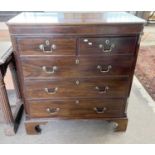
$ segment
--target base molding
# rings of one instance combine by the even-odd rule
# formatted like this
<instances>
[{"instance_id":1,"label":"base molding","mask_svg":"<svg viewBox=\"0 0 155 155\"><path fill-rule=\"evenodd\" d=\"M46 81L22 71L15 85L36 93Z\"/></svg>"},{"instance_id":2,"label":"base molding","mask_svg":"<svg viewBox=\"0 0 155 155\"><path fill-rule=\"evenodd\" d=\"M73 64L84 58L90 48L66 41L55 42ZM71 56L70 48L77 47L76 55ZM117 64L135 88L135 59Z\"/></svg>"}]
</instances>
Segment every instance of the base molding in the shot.
<instances>
[{"instance_id":1,"label":"base molding","mask_svg":"<svg viewBox=\"0 0 155 155\"><path fill-rule=\"evenodd\" d=\"M25 122L25 127L27 134L32 135L33 135L41 134L42 128L41 130L41 125L45 125L49 122L51 122L56 119L50 118L52 119L39 118L37 119L26 119ZM126 117L122 117L120 118L102 118L103 121L107 121L111 123L114 123L114 131L117 132L125 132L127 128L128 122L128 118ZM88 120L90 119L86 119L84 120ZM97 120L96 118L95 120Z\"/></svg>"}]
</instances>

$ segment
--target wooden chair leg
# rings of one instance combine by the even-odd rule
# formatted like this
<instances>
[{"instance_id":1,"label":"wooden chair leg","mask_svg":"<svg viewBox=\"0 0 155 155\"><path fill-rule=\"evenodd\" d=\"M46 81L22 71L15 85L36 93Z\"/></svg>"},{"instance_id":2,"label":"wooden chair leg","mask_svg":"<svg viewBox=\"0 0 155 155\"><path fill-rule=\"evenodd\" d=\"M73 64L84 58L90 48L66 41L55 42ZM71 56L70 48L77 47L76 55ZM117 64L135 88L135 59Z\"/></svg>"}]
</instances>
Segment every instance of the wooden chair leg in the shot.
<instances>
[{"instance_id":1,"label":"wooden chair leg","mask_svg":"<svg viewBox=\"0 0 155 155\"><path fill-rule=\"evenodd\" d=\"M23 108L22 100L20 98L20 102L18 99L18 105L17 103L15 113L12 113L10 103L9 105L9 101L5 85L4 80L4 76L1 72L0 70L0 104L1 108L4 118L5 127L4 131L5 129L5 134L8 136L16 135L14 134L16 133L22 116Z\"/></svg>"},{"instance_id":2,"label":"wooden chair leg","mask_svg":"<svg viewBox=\"0 0 155 155\"><path fill-rule=\"evenodd\" d=\"M14 133L14 120L11 109L8 98L4 82L3 76L1 72L0 73L0 99L1 109L4 117L5 125L5 131L6 135L13 135Z\"/></svg>"},{"instance_id":3,"label":"wooden chair leg","mask_svg":"<svg viewBox=\"0 0 155 155\"><path fill-rule=\"evenodd\" d=\"M17 99L17 101L19 101L19 104L22 99L20 98L22 98L21 95L19 88L19 84L16 70L15 64L12 62L10 62L9 66L11 73L12 77L15 90ZM18 104L18 102L16 103Z\"/></svg>"}]
</instances>

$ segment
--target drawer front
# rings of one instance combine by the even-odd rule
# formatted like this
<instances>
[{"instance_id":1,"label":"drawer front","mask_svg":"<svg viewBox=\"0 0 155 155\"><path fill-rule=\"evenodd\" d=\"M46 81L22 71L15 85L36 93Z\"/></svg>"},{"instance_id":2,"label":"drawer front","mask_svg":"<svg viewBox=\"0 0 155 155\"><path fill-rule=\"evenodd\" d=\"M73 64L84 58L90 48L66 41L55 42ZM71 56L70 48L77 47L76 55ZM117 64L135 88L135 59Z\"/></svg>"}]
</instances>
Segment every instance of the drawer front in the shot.
<instances>
[{"instance_id":1,"label":"drawer front","mask_svg":"<svg viewBox=\"0 0 155 155\"><path fill-rule=\"evenodd\" d=\"M35 58L32 57L22 58L22 63L23 73L25 78L38 79L44 78L71 77L79 77L96 76L100 76L113 75L111 76L118 75L129 75L131 71L133 60L132 56L127 56L129 57L123 56L119 56L95 57L66 57L60 57L62 56L56 57L51 57L53 56L49 57L43 57L39 58L35 57Z\"/></svg>"},{"instance_id":2,"label":"drawer front","mask_svg":"<svg viewBox=\"0 0 155 155\"><path fill-rule=\"evenodd\" d=\"M30 117L55 117L82 118L92 118L111 117L120 117L124 114L125 104L124 100L120 99L78 99L72 99L68 100L53 100L31 101L27 101L29 105Z\"/></svg>"},{"instance_id":3,"label":"drawer front","mask_svg":"<svg viewBox=\"0 0 155 155\"><path fill-rule=\"evenodd\" d=\"M63 79L59 80L48 80L44 81L38 80L40 81L32 80L30 81L25 83L25 89L26 97L29 99L39 99L43 98L45 99L56 98L75 97L122 97L126 97L128 92L129 86L129 82L128 78L124 77L120 77L118 78L79 78L67 80Z\"/></svg>"},{"instance_id":4,"label":"drawer front","mask_svg":"<svg viewBox=\"0 0 155 155\"><path fill-rule=\"evenodd\" d=\"M81 38L79 42L79 54L82 55L86 55L107 54L133 54L135 50L136 44L136 37L106 37L104 38Z\"/></svg>"},{"instance_id":5,"label":"drawer front","mask_svg":"<svg viewBox=\"0 0 155 155\"><path fill-rule=\"evenodd\" d=\"M19 38L17 39L18 45L18 49L21 55L75 55L76 53L76 39L68 38L38 38L32 37L30 38Z\"/></svg>"}]
</instances>

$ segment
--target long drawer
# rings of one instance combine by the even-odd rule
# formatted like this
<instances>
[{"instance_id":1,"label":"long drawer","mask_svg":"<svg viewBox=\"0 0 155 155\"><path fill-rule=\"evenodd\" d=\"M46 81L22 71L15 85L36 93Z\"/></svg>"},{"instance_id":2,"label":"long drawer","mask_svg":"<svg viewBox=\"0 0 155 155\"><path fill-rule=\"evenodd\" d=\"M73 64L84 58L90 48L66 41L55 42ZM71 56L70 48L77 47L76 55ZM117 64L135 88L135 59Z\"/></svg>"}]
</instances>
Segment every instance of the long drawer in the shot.
<instances>
[{"instance_id":1,"label":"long drawer","mask_svg":"<svg viewBox=\"0 0 155 155\"><path fill-rule=\"evenodd\" d=\"M62 56L56 57L51 57L42 57L41 58L37 57L25 57L21 58L22 66L23 70L24 78L28 78L39 79L43 78L72 77L78 77L101 76L112 75L110 76L125 75L129 75L131 72L133 61L133 57L131 56L111 56L101 57L103 56L97 57L72 57L74 56L66 57L60 57Z\"/></svg>"},{"instance_id":2,"label":"long drawer","mask_svg":"<svg viewBox=\"0 0 155 155\"><path fill-rule=\"evenodd\" d=\"M103 37L101 38L81 38L79 42L79 54L82 55L88 55L105 54L133 54L135 50L137 37Z\"/></svg>"},{"instance_id":3,"label":"long drawer","mask_svg":"<svg viewBox=\"0 0 155 155\"><path fill-rule=\"evenodd\" d=\"M70 38L56 38L40 37L42 38L36 37L27 37L22 38L18 38L17 40L18 44L18 50L21 55L75 55L76 53L76 39Z\"/></svg>"},{"instance_id":4,"label":"long drawer","mask_svg":"<svg viewBox=\"0 0 155 155\"><path fill-rule=\"evenodd\" d=\"M27 98L30 99L39 99L43 98L43 99L73 97L118 97L116 98L122 97L126 97L128 93L129 83L129 81L127 77L123 77L115 78L111 77L111 78L102 78L97 77L99 78L82 78L70 79L64 80L66 79L48 80L32 80L25 82L25 93Z\"/></svg>"},{"instance_id":5,"label":"long drawer","mask_svg":"<svg viewBox=\"0 0 155 155\"><path fill-rule=\"evenodd\" d=\"M27 101L28 105L29 103L30 113L30 117L54 117L79 118L92 118L111 117L119 117L123 116L125 107L125 101L122 99L99 99L95 98L97 99L83 99L77 100L79 99L58 100L47 100L31 101Z\"/></svg>"}]
</instances>

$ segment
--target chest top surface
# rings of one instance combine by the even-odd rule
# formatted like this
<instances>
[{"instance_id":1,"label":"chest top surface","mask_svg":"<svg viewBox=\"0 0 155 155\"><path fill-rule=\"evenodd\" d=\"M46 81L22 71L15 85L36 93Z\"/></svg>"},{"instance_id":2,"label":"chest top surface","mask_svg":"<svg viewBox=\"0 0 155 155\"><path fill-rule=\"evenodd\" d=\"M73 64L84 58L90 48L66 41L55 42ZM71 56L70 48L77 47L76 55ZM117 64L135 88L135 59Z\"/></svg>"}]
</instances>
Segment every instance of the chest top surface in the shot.
<instances>
[{"instance_id":1,"label":"chest top surface","mask_svg":"<svg viewBox=\"0 0 155 155\"><path fill-rule=\"evenodd\" d=\"M96 24L144 24L145 22L146 21L142 19L130 14L126 12L98 12L96 13L82 12L41 12L24 12L20 14L8 21L8 25L13 25L32 24L41 24L60 25L81 25L86 24L90 25L95 23Z\"/></svg>"}]
</instances>

